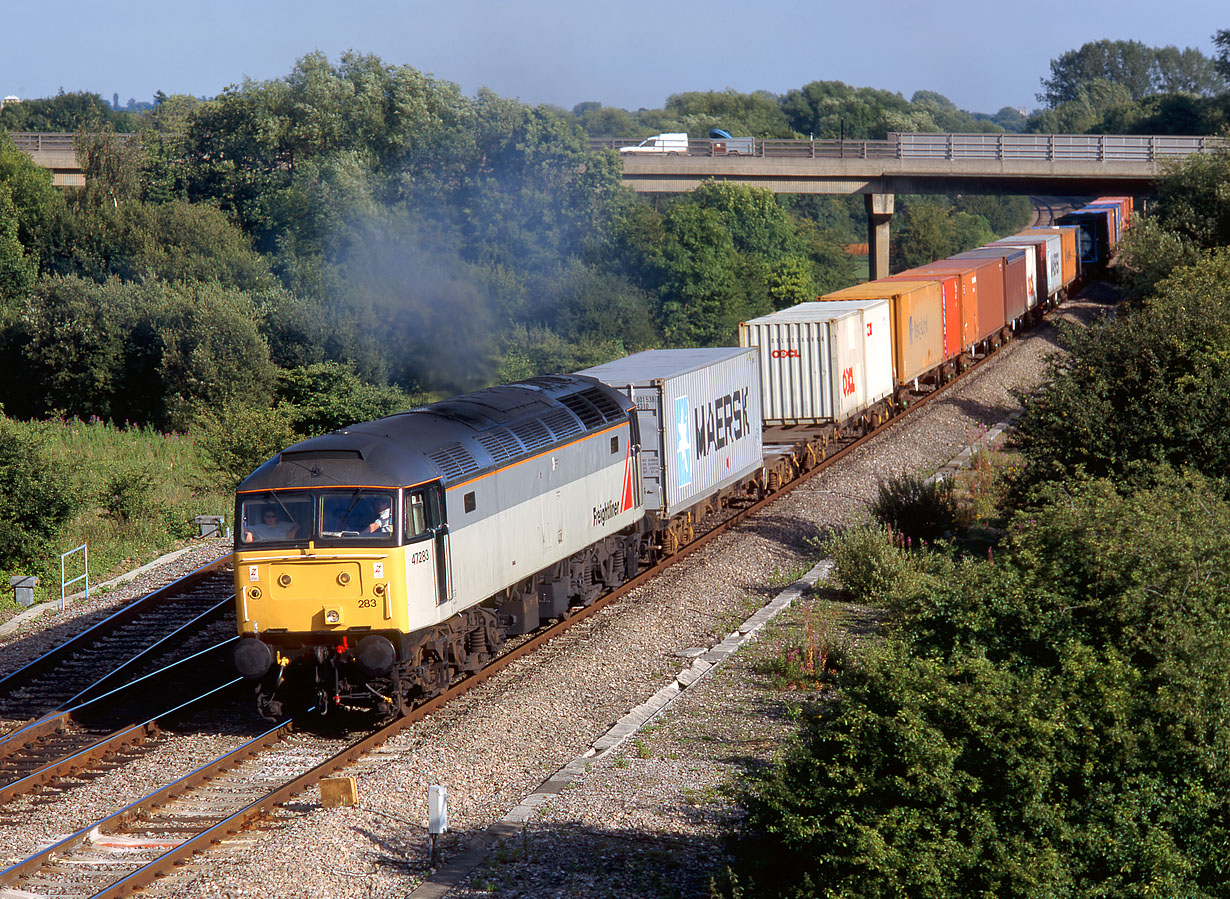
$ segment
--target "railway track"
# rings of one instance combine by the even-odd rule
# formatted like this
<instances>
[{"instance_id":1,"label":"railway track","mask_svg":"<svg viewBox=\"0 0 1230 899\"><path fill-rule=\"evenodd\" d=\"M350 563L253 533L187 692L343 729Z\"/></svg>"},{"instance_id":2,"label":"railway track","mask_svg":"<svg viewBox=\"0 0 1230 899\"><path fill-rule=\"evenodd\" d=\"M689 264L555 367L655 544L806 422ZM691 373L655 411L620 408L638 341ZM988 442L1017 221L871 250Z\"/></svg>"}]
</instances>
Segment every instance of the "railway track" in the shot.
<instances>
[{"instance_id":1,"label":"railway track","mask_svg":"<svg viewBox=\"0 0 1230 899\"><path fill-rule=\"evenodd\" d=\"M211 638L209 626L224 626L232 613L233 587L226 557L136 601L128 604L110 616L0 679L0 718L20 722L32 721L75 704L79 705L161 666L161 658L174 653L187 654L205 647Z\"/></svg>"},{"instance_id":2,"label":"railway track","mask_svg":"<svg viewBox=\"0 0 1230 899\"><path fill-rule=\"evenodd\" d=\"M93 776L128 762L150 750L160 734L160 727L181 713L242 683L231 671L229 650L233 637L202 651L188 655L165 667L76 707L38 719L0 738L0 809L12 798L43 788L61 785L64 780L87 772ZM0 826L14 824L0 810Z\"/></svg>"},{"instance_id":3,"label":"railway track","mask_svg":"<svg viewBox=\"0 0 1230 899\"><path fill-rule=\"evenodd\" d=\"M142 755L158 737L160 723L180 711L239 682L231 669L229 648L236 638L229 622L233 599L225 563L208 566L128 606L0 680L0 704L9 718L20 722L0 738L0 804L37 789L54 786L84 773L96 776Z\"/></svg>"},{"instance_id":4,"label":"railway track","mask_svg":"<svg viewBox=\"0 0 1230 899\"><path fill-rule=\"evenodd\" d=\"M1030 196L1030 200L1034 207L1034 212L1030 227L1048 227L1054 224L1056 219L1075 208L1071 198L1059 196Z\"/></svg>"}]
</instances>

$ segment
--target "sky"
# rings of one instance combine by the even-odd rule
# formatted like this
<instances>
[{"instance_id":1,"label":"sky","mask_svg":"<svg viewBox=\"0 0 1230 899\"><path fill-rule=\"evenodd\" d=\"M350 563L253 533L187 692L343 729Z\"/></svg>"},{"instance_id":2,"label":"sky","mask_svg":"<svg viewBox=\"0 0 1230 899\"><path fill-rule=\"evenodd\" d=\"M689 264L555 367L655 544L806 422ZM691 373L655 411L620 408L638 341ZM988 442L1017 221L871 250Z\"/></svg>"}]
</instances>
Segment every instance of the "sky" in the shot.
<instances>
[{"instance_id":1,"label":"sky","mask_svg":"<svg viewBox=\"0 0 1230 899\"><path fill-rule=\"evenodd\" d=\"M0 28L0 95L33 98L80 90L148 102L156 91L211 97L247 78L262 81L285 77L304 54L321 50L334 62L347 50L376 55L387 65L406 65L458 85L468 96L485 86L502 96L569 109L586 100L627 109L660 108L674 92L718 90L785 92L819 79L913 95L916 90L937 91L968 111L993 113L1006 106L1034 109L1050 60L1087 42L1106 39L1195 48L1213 57L1212 33L1230 24L1209 1L1037 0L1021 4L993 0L905 0L622 0L601 4L555 0L348 0L218 0L190 5L172 0L59 0L51 4L4 0Z\"/></svg>"}]
</instances>

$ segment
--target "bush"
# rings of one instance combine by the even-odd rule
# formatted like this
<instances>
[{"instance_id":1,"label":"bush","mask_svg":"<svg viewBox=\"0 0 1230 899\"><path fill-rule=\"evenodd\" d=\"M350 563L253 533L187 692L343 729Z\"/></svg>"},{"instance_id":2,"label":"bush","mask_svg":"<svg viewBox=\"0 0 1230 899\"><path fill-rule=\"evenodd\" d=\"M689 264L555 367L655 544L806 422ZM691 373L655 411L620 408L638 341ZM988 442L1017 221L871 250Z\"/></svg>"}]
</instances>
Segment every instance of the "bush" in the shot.
<instances>
[{"instance_id":1,"label":"bush","mask_svg":"<svg viewBox=\"0 0 1230 899\"><path fill-rule=\"evenodd\" d=\"M902 474L881 482L878 487L878 494L870 510L877 521L916 544L925 541L931 542L952 534L957 526L959 514L952 480L940 477L930 481L916 475Z\"/></svg>"},{"instance_id":2,"label":"bush","mask_svg":"<svg viewBox=\"0 0 1230 899\"><path fill-rule=\"evenodd\" d=\"M31 566L45 570L50 570L50 558L57 553L53 540L78 507L78 499L73 490L70 472L50 459L45 439L35 429L10 420L0 414L0 570L13 570L20 566Z\"/></svg>"},{"instance_id":3,"label":"bush","mask_svg":"<svg viewBox=\"0 0 1230 899\"><path fill-rule=\"evenodd\" d=\"M150 469L140 466L126 466L106 478L100 503L108 515L122 524L126 525L139 518L157 514L161 517L165 511L157 501L155 494L156 481Z\"/></svg>"},{"instance_id":4,"label":"bush","mask_svg":"<svg viewBox=\"0 0 1230 899\"><path fill-rule=\"evenodd\" d=\"M297 441L288 410L283 407L265 408L231 402L217 412L203 414L197 421L193 433L205 461L207 481L218 489L232 492L246 476L285 447Z\"/></svg>"},{"instance_id":5,"label":"bush","mask_svg":"<svg viewBox=\"0 0 1230 899\"><path fill-rule=\"evenodd\" d=\"M331 362L311 365L279 373L275 390L278 399L290 405L295 431L304 436L314 436L353 424L383 417L405 410L415 405L414 399L395 387L379 387L363 382L350 367Z\"/></svg>"},{"instance_id":6,"label":"bush","mask_svg":"<svg viewBox=\"0 0 1230 899\"><path fill-rule=\"evenodd\" d=\"M1030 896L1034 897L1225 896L1224 850L1230 835L1230 552L1224 539L1230 520L1224 485L1193 473L1158 470L1149 477L1155 486L1123 495L1105 480L1053 492L1051 500L1016 521L995 565L922 553L905 590L896 593L901 630L839 673L834 700L804 722L800 738L769 768L749 781L743 800L749 814L739 879L753 895L851 897ZM866 527L848 547L881 560L888 543Z\"/></svg>"},{"instance_id":7,"label":"bush","mask_svg":"<svg viewBox=\"0 0 1230 899\"><path fill-rule=\"evenodd\" d=\"M855 599L864 601L889 600L907 588L913 576L912 566L905 553L893 545L891 538L885 529L872 525L864 525L851 528L822 542L821 549L834 560L833 572L838 585Z\"/></svg>"}]
</instances>

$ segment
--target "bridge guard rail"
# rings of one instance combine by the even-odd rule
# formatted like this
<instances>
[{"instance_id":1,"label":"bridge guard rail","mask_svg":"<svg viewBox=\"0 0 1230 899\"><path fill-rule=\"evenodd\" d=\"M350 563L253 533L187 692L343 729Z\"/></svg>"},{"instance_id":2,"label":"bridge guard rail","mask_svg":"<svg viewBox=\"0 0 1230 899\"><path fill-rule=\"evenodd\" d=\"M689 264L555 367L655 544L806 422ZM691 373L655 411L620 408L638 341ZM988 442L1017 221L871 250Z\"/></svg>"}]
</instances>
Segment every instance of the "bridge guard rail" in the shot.
<instances>
[{"instance_id":1,"label":"bridge guard rail","mask_svg":"<svg viewBox=\"0 0 1230 899\"><path fill-rule=\"evenodd\" d=\"M787 139L756 139L754 143L756 157L878 159L927 159L948 160L977 159L1021 160L1048 162L1147 162L1225 150L1230 144L1225 138L1204 136L1027 134L995 133L894 133L885 140ZM590 150L636 145L637 139L605 138L590 140ZM689 140L688 156L716 156L710 140Z\"/></svg>"}]
</instances>

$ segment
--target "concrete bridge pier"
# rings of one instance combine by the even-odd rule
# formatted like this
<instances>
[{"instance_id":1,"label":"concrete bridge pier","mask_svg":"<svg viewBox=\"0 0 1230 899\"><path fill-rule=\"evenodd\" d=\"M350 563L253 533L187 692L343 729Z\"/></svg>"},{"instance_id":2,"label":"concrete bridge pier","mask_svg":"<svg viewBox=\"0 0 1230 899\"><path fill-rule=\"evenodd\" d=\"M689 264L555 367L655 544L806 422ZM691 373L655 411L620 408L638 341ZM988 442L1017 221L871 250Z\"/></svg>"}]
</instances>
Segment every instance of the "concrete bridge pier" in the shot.
<instances>
[{"instance_id":1,"label":"concrete bridge pier","mask_svg":"<svg viewBox=\"0 0 1230 899\"><path fill-rule=\"evenodd\" d=\"M873 280L890 275L889 254L890 224L894 209L895 195L890 193L886 194L864 194L866 211L868 216L868 238L869 278Z\"/></svg>"}]
</instances>

